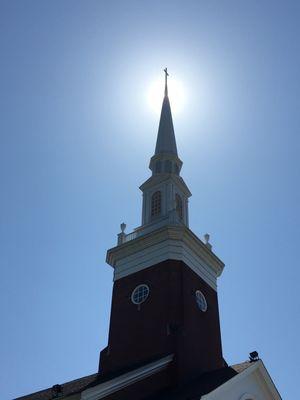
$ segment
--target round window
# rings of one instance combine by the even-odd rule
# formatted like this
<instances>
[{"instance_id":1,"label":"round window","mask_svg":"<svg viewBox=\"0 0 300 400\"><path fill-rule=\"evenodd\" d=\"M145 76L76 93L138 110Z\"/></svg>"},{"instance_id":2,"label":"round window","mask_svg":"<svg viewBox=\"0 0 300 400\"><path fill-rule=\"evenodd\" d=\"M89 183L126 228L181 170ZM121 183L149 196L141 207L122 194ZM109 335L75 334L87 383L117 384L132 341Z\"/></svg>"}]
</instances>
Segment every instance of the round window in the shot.
<instances>
[{"instance_id":1,"label":"round window","mask_svg":"<svg viewBox=\"0 0 300 400\"><path fill-rule=\"evenodd\" d=\"M131 301L135 304L140 304L144 302L147 298L149 295L149 293L150 291L148 286L144 284L140 284L142 285L138 285L133 291L131 297Z\"/></svg>"},{"instance_id":2,"label":"round window","mask_svg":"<svg viewBox=\"0 0 300 400\"><path fill-rule=\"evenodd\" d=\"M207 303L205 297L201 291L199 290L198 289L195 293L196 301L198 306L201 311L205 312L207 309Z\"/></svg>"}]
</instances>

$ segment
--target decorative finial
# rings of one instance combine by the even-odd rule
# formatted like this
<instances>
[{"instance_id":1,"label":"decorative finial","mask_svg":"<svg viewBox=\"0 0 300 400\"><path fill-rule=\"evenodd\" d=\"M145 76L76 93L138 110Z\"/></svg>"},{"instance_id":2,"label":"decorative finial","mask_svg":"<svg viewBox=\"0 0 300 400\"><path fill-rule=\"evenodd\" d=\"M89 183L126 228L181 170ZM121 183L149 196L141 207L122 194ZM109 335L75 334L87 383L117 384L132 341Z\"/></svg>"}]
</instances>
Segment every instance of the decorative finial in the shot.
<instances>
[{"instance_id":1,"label":"decorative finial","mask_svg":"<svg viewBox=\"0 0 300 400\"><path fill-rule=\"evenodd\" d=\"M121 232L124 233L126 228L126 224L124 222L120 224Z\"/></svg>"},{"instance_id":2,"label":"decorative finial","mask_svg":"<svg viewBox=\"0 0 300 400\"><path fill-rule=\"evenodd\" d=\"M167 73L167 68L164 69L165 75L165 97L169 96L168 95L167 79L167 78L169 75L168 71Z\"/></svg>"},{"instance_id":3,"label":"decorative finial","mask_svg":"<svg viewBox=\"0 0 300 400\"><path fill-rule=\"evenodd\" d=\"M212 245L209 243L210 237L210 236L207 232L204 236L205 243L206 247L207 247L211 250L212 249Z\"/></svg>"},{"instance_id":4,"label":"decorative finial","mask_svg":"<svg viewBox=\"0 0 300 400\"><path fill-rule=\"evenodd\" d=\"M126 242L126 235L125 233L126 225L124 222L120 224L121 233L118 233L117 238L118 238L117 243L119 245L120 245Z\"/></svg>"}]
</instances>

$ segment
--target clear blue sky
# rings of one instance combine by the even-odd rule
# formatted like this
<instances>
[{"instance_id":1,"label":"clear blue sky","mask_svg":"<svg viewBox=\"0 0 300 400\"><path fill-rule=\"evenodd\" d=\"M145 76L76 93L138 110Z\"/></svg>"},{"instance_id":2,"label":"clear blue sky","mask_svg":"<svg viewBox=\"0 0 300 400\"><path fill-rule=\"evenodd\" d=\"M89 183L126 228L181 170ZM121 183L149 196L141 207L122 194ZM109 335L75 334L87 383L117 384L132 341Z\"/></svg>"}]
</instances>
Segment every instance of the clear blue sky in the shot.
<instances>
[{"instance_id":1,"label":"clear blue sky","mask_svg":"<svg viewBox=\"0 0 300 400\"><path fill-rule=\"evenodd\" d=\"M159 117L150 110L145 97L152 80L168 65L172 77L180 77L186 88L187 102L184 110L174 118L179 154L184 163L182 174L193 194L190 203L190 227L199 237L209 231L214 251L227 264L218 284L224 356L230 364L246 360L250 350L258 351L284 399L299 398L299 261L299 162L300 144L299 135L300 7L298 1L64 1L2 1L0 5L0 98L1 104L0 133L1 217L0 234L1 286L0 375L1 399L9 399L95 372L98 366L98 353L107 343L113 271L105 262L106 250L115 245L120 222L126 221L129 231L141 223L141 194L138 187L149 175L148 162L154 150Z\"/></svg>"}]
</instances>

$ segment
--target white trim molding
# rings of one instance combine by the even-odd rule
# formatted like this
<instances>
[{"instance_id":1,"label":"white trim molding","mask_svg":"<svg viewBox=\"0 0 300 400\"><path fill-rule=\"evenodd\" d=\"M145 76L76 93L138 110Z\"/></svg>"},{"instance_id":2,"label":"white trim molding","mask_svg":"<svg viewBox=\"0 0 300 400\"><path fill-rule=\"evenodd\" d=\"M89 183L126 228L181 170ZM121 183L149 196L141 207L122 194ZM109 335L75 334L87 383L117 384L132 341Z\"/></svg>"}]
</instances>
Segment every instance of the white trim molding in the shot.
<instances>
[{"instance_id":1,"label":"white trim molding","mask_svg":"<svg viewBox=\"0 0 300 400\"><path fill-rule=\"evenodd\" d=\"M81 393L81 400L98 400L103 398L111 394L124 388L148 377L162 370L166 369L168 365L173 361L174 355L172 354L148 364L110 380L99 384L91 388L87 389Z\"/></svg>"},{"instance_id":2,"label":"white trim molding","mask_svg":"<svg viewBox=\"0 0 300 400\"><path fill-rule=\"evenodd\" d=\"M152 266L166 260L178 260L182 261L215 290L217 289L217 279L221 274L225 265L190 229L183 225L166 225L160 228L108 250L106 260L114 269L114 281Z\"/></svg>"}]
</instances>

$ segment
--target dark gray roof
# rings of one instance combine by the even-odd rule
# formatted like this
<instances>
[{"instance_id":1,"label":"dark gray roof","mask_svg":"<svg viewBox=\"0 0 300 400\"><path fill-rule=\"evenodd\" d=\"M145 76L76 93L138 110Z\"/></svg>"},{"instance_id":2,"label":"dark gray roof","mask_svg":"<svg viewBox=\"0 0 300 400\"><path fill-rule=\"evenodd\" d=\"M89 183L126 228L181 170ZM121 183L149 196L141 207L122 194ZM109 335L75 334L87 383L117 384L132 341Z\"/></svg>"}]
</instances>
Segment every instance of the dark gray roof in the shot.
<instances>
[{"instance_id":1,"label":"dark gray roof","mask_svg":"<svg viewBox=\"0 0 300 400\"><path fill-rule=\"evenodd\" d=\"M174 400L179 400L189 398L190 400L197 399L201 396L210 392L243 371L252 364L248 361L243 363L230 366L227 366L217 370L208 372L203 374L196 379L190 382L181 388L175 390L167 389L155 394L155 396L151 396L146 400L169 400L171 395ZM69 396L76 393L81 392L86 389L107 380L113 378L113 376L105 378L98 373L90 375L60 385L61 387L63 397ZM53 388L49 388L44 390L21 397L14 400L51 400L56 398L53 395Z\"/></svg>"},{"instance_id":2,"label":"dark gray roof","mask_svg":"<svg viewBox=\"0 0 300 400\"><path fill-rule=\"evenodd\" d=\"M63 396L67 396L73 394L83 391L84 389L94 385L99 375L97 373L95 374L89 375L78 379L67 382L61 385L62 393ZM53 394L53 388L49 388L44 390L27 395L20 397L15 400L51 400L54 398Z\"/></svg>"}]
</instances>

